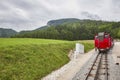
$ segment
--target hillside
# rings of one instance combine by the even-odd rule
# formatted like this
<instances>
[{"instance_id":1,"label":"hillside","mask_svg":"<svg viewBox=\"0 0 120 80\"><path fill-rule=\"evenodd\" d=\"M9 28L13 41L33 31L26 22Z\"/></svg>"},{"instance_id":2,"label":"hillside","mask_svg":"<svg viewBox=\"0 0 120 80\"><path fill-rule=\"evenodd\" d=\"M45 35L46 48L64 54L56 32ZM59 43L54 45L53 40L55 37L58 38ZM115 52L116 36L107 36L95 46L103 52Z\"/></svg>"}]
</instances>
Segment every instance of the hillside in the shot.
<instances>
[{"instance_id":1,"label":"hillside","mask_svg":"<svg viewBox=\"0 0 120 80\"><path fill-rule=\"evenodd\" d=\"M87 20L71 19L62 19L58 20L53 20L48 22L47 26L31 31L18 34L18 35L12 37L19 37L34 38L38 38L53 39L69 40L84 40L93 39L95 34L99 32L107 32L111 34L114 38L120 38L120 22L113 22L101 21L91 20Z\"/></svg>"},{"instance_id":2,"label":"hillside","mask_svg":"<svg viewBox=\"0 0 120 80\"><path fill-rule=\"evenodd\" d=\"M71 49L75 49L74 48L76 42L78 43L79 42L83 44L84 44L85 48L85 52L89 51L89 50L93 49L93 41L74 41L67 41L57 40L39 39L35 39L19 38L1 38L0 41L0 80L40 80L42 77L59 68L65 64L69 62L68 54Z\"/></svg>"},{"instance_id":3,"label":"hillside","mask_svg":"<svg viewBox=\"0 0 120 80\"><path fill-rule=\"evenodd\" d=\"M14 35L18 33L14 30L10 29L8 29L0 28L0 37L9 37Z\"/></svg>"}]
</instances>

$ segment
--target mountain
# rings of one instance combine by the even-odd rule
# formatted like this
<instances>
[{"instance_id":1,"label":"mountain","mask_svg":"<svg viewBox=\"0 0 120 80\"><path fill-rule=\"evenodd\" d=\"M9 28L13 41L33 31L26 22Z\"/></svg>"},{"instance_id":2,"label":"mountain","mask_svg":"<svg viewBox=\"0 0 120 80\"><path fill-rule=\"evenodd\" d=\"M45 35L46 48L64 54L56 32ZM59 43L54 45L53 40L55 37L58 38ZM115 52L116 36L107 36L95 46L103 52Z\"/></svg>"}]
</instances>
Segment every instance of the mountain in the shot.
<instances>
[{"instance_id":1,"label":"mountain","mask_svg":"<svg viewBox=\"0 0 120 80\"><path fill-rule=\"evenodd\" d=\"M10 29L0 28L0 37L10 37L16 34L18 33L14 30Z\"/></svg>"},{"instance_id":2,"label":"mountain","mask_svg":"<svg viewBox=\"0 0 120 80\"><path fill-rule=\"evenodd\" d=\"M52 20L48 21L46 26L41 26L40 28L34 29L36 30L49 28L47 27L51 26L57 26L63 24L67 24L73 22L71 23L81 21L79 19L75 18L65 18L67 19L62 19Z\"/></svg>"},{"instance_id":3,"label":"mountain","mask_svg":"<svg viewBox=\"0 0 120 80\"><path fill-rule=\"evenodd\" d=\"M24 38L22 37L29 38L37 38L52 39L70 40L86 40L91 39L93 40L95 34L99 32L107 32L111 34L114 38L120 38L120 22L109 22L105 21L91 20L82 20L76 19L70 18L72 19L66 19L52 20L47 23L47 26L41 27L35 30L31 31L27 31L21 32L18 34L12 37L17 37Z\"/></svg>"},{"instance_id":4,"label":"mountain","mask_svg":"<svg viewBox=\"0 0 120 80\"><path fill-rule=\"evenodd\" d=\"M64 19L52 20L48 21L47 26L55 26L60 25L66 23L77 22L81 20L74 18L68 18Z\"/></svg>"}]
</instances>

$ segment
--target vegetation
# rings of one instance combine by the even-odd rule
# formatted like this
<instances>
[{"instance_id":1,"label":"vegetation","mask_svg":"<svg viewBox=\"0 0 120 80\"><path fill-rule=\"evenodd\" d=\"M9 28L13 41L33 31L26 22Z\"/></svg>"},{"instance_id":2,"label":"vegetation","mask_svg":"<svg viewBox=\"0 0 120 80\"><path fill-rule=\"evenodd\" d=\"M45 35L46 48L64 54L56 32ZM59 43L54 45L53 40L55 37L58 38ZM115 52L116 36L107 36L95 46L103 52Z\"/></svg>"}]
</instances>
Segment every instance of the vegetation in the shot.
<instances>
[{"instance_id":1,"label":"vegetation","mask_svg":"<svg viewBox=\"0 0 120 80\"><path fill-rule=\"evenodd\" d=\"M88 39L90 40L94 38L94 35L98 33L99 32L107 32L111 34L114 38L120 38L120 22L110 22L102 21L86 20L75 20L72 22L71 22L72 20L68 21L70 22L65 22L59 21L57 20L55 24L55 21L52 21L48 23L51 25L44 27L46 28L41 28L36 30L24 32L20 32L20 33L14 36L11 37L24 38L39 38L52 39L71 40L88 40Z\"/></svg>"},{"instance_id":2,"label":"vegetation","mask_svg":"<svg viewBox=\"0 0 120 80\"><path fill-rule=\"evenodd\" d=\"M69 60L68 55L67 57L69 50L70 50L74 48L76 42L79 42L85 45L85 51L87 51L93 48L93 41L70 41L54 40L36 39L19 38L1 38L0 41L0 80L37 80L41 78L49 73L54 70L59 68L63 65L67 63Z\"/></svg>"},{"instance_id":3,"label":"vegetation","mask_svg":"<svg viewBox=\"0 0 120 80\"><path fill-rule=\"evenodd\" d=\"M18 33L14 30L10 29L8 29L0 28L0 37L9 37L14 35Z\"/></svg>"}]
</instances>

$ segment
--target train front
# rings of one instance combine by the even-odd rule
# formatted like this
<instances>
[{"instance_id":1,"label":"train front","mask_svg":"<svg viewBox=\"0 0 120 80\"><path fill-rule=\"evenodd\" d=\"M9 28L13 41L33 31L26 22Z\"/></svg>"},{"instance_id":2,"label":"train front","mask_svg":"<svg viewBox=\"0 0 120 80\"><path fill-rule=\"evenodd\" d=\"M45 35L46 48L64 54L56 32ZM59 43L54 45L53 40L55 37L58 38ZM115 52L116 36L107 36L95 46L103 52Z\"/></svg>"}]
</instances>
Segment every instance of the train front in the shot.
<instances>
[{"instance_id":1,"label":"train front","mask_svg":"<svg viewBox=\"0 0 120 80\"><path fill-rule=\"evenodd\" d=\"M111 39L110 35L104 32L102 32L98 33L95 37L94 42L95 40L95 49L97 50L98 49L101 53L101 51L105 51L109 49L111 47L111 43L110 39L111 41L110 37Z\"/></svg>"}]
</instances>

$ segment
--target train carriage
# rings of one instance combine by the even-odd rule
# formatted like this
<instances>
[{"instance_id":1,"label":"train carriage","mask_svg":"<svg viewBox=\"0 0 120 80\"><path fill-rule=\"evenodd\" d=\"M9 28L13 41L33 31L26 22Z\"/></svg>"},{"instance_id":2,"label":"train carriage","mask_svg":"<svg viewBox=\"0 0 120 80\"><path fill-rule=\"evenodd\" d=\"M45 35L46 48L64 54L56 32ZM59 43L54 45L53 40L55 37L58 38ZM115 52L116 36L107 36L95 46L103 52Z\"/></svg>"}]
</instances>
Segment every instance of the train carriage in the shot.
<instances>
[{"instance_id":1,"label":"train carriage","mask_svg":"<svg viewBox=\"0 0 120 80\"><path fill-rule=\"evenodd\" d=\"M95 46L95 50L97 50L97 49L101 52L102 51L106 51L110 49L113 45L113 38L110 36L111 35L105 32L101 32L99 33L96 35L95 34L94 40Z\"/></svg>"}]
</instances>

